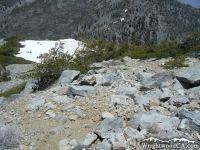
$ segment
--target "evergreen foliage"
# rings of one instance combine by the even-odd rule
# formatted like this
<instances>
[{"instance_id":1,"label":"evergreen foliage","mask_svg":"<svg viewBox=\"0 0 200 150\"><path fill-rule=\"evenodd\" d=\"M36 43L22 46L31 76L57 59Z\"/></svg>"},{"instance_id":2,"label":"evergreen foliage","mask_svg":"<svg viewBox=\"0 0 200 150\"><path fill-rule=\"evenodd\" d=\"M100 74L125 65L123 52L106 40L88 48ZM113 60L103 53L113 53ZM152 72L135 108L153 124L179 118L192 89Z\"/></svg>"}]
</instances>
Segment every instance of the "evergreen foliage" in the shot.
<instances>
[{"instance_id":1,"label":"evergreen foliage","mask_svg":"<svg viewBox=\"0 0 200 150\"><path fill-rule=\"evenodd\" d=\"M0 46L0 64L4 67L11 64L29 64L32 62L19 57L16 57L13 55L18 54L19 50L22 46L19 42L20 40L24 40L24 37L22 36L12 36L7 38L6 38L3 40L7 42L5 43L4 44Z\"/></svg>"},{"instance_id":2,"label":"evergreen foliage","mask_svg":"<svg viewBox=\"0 0 200 150\"><path fill-rule=\"evenodd\" d=\"M167 69L171 69L184 67L188 67L188 65L183 63L185 62L185 57L183 55L179 55L175 57L173 58L175 59L170 60L163 65L164 68Z\"/></svg>"},{"instance_id":3,"label":"evergreen foliage","mask_svg":"<svg viewBox=\"0 0 200 150\"><path fill-rule=\"evenodd\" d=\"M24 87L25 89L26 83L27 82L24 82L20 84L4 92L0 94L0 97L7 97L13 94L19 94L22 90L23 92Z\"/></svg>"}]
</instances>

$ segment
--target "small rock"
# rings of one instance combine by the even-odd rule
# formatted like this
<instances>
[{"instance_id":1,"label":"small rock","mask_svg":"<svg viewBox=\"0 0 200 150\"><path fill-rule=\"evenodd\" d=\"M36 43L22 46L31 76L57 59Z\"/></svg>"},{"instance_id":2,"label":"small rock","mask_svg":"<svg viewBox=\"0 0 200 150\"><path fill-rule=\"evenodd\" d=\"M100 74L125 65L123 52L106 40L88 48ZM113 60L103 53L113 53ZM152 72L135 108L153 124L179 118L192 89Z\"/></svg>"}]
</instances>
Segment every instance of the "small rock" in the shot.
<instances>
[{"instance_id":1,"label":"small rock","mask_svg":"<svg viewBox=\"0 0 200 150\"><path fill-rule=\"evenodd\" d=\"M71 104L67 106L60 111L65 112L70 110L76 107L75 106L74 104Z\"/></svg>"},{"instance_id":2,"label":"small rock","mask_svg":"<svg viewBox=\"0 0 200 150\"><path fill-rule=\"evenodd\" d=\"M57 122L62 123L63 123L67 122L68 118L64 113L63 113L59 115L55 118Z\"/></svg>"},{"instance_id":3,"label":"small rock","mask_svg":"<svg viewBox=\"0 0 200 150\"><path fill-rule=\"evenodd\" d=\"M73 121L77 120L78 116L76 115L71 115L70 117L69 115L69 120L72 121Z\"/></svg>"},{"instance_id":4,"label":"small rock","mask_svg":"<svg viewBox=\"0 0 200 150\"><path fill-rule=\"evenodd\" d=\"M64 127L60 126L57 127L52 129L51 129L49 133L53 135L53 134L65 132L66 131Z\"/></svg>"},{"instance_id":5,"label":"small rock","mask_svg":"<svg viewBox=\"0 0 200 150\"><path fill-rule=\"evenodd\" d=\"M76 96L74 95L82 96L86 96L84 97L96 95L96 91L95 91L94 87L90 86L70 86L67 92L68 97L69 96L71 95Z\"/></svg>"},{"instance_id":6,"label":"small rock","mask_svg":"<svg viewBox=\"0 0 200 150\"><path fill-rule=\"evenodd\" d=\"M88 146L92 144L97 138L97 135L93 133L88 133L90 134L87 134L84 138L80 140L78 145L84 146Z\"/></svg>"},{"instance_id":7,"label":"small rock","mask_svg":"<svg viewBox=\"0 0 200 150\"><path fill-rule=\"evenodd\" d=\"M108 118L114 118L115 116L108 112L102 112L101 115L102 120L103 119Z\"/></svg>"}]
</instances>

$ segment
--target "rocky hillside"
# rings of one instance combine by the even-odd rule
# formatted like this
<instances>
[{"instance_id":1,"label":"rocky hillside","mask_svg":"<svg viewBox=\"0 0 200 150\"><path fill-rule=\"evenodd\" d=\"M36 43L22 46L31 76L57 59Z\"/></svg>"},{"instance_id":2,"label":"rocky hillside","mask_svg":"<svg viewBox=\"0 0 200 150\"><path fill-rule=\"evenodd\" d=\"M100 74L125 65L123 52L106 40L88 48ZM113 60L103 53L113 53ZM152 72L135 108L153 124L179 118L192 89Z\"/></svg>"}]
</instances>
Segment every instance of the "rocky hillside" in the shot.
<instances>
[{"instance_id":1,"label":"rocky hillside","mask_svg":"<svg viewBox=\"0 0 200 150\"><path fill-rule=\"evenodd\" d=\"M200 80L199 76L200 60L193 58L187 58L188 68L169 70L164 70L159 66L170 59L160 59L162 60L151 59L145 60L133 59L125 57L121 60L111 61L105 61L93 64L97 70L90 70L85 76L78 71L72 70L65 70L57 82L46 90L33 93L31 88L37 84L33 81L28 82L25 89L21 94L13 95L7 98L0 97L0 149L7 149L16 146L15 150L17 149L24 150L72 150L92 149L99 150L119 150L143 149L140 142L151 137L165 140L175 138L184 138L197 143L200 139L200 124L199 120L200 114L199 110L200 106L200 92ZM16 75L26 71L31 66L14 65L6 67L11 71L12 81L16 80ZM10 80L7 84L11 84Z\"/></svg>"},{"instance_id":2,"label":"rocky hillside","mask_svg":"<svg viewBox=\"0 0 200 150\"><path fill-rule=\"evenodd\" d=\"M189 32L194 31L200 31L200 24L199 9L181 3L175 0L108 0L104 1L94 0L91 1L87 0L72 0L68 1L60 0L20 0L16 1L10 0L8 1L0 0L0 37L3 38L12 35L17 35L21 34L28 38L48 38L52 37L69 38L76 38L80 35L83 34L90 38L97 39L103 38L110 41L119 42L128 41L129 43L144 44L157 44L166 39L170 40L174 39L179 40L184 36L188 35Z\"/></svg>"}]
</instances>

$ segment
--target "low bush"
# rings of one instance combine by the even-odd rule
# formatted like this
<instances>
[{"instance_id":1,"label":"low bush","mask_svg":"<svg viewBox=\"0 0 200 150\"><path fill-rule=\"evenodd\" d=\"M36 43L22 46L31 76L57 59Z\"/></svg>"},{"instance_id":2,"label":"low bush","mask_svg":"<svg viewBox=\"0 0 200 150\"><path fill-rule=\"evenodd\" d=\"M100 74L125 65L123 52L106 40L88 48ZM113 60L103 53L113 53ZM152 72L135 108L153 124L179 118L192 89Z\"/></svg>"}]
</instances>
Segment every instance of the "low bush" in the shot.
<instances>
[{"instance_id":1,"label":"low bush","mask_svg":"<svg viewBox=\"0 0 200 150\"><path fill-rule=\"evenodd\" d=\"M51 49L48 54L39 57L37 57L41 59L41 63L38 63L34 65L34 68L32 72L28 74L22 76L19 78L30 78L35 79L39 81L38 90L43 90L56 81L60 76L63 70L78 70L82 72L80 73L85 73L90 69L89 64L88 57L84 57L86 56L82 54L81 53L76 55L76 59L72 61L73 56L70 56L69 54L61 52L63 51L63 44L65 43L56 43L54 48Z\"/></svg>"},{"instance_id":2,"label":"low bush","mask_svg":"<svg viewBox=\"0 0 200 150\"><path fill-rule=\"evenodd\" d=\"M0 77L0 82L9 81L11 80L11 77L9 77L10 73L7 69L5 72L4 71Z\"/></svg>"},{"instance_id":3,"label":"low bush","mask_svg":"<svg viewBox=\"0 0 200 150\"><path fill-rule=\"evenodd\" d=\"M6 38L3 40L7 42L5 43L4 44L0 46L0 65L1 63L3 67L4 67L11 64L29 64L32 62L19 57L16 57L13 55L18 54L19 51L22 46L19 42L20 40L24 40L24 37L22 36L13 36L11 37Z\"/></svg>"},{"instance_id":4,"label":"low bush","mask_svg":"<svg viewBox=\"0 0 200 150\"><path fill-rule=\"evenodd\" d=\"M20 84L4 92L0 94L0 97L7 97L11 95L12 94L18 94L22 91L23 91L26 85L26 82L24 82Z\"/></svg>"},{"instance_id":5,"label":"low bush","mask_svg":"<svg viewBox=\"0 0 200 150\"><path fill-rule=\"evenodd\" d=\"M179 55L177 56L173 58L175 59L170 60L163 65L164 68L167 69L171 69L184 67L188 67L188 65L183 63L185 63L185 57L183 55Z\"/></svg>"}]
</instances>

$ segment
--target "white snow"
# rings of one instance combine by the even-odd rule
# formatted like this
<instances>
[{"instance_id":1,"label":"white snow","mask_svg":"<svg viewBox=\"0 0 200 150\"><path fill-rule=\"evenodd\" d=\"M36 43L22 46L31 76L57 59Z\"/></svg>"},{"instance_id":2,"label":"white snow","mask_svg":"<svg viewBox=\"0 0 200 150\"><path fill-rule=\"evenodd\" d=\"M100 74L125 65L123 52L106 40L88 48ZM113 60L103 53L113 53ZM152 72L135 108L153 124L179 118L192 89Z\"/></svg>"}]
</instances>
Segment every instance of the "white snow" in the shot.
<instances>
[{"instance_id":1,"label":"white snow","mask_svg":"<svg viewBox=\"0 0 200 150\"><path fill-rule=\"evenodd\" d=\"M64 39L62 40L56 41L52 41L46 40L42 41L28 40L19 42L25 47L21 48L20 49L19 54L15 55L17 57L21 57L27 60L31 60L31 61L39 63L41 61L37 57L41 55L41 54L48 53L51 48L55 47L55 43L63 42L64 43L63 47L64 47L63 51L64 53L68 52L68 54L73 55L78 46L79 46L80 43L81 42L73 39ZM80 45L79 50L83 47L81 46Z\"/></svg>"}]
</instances>

